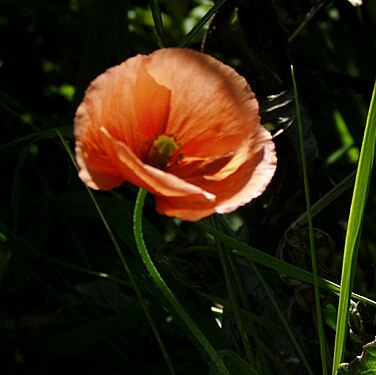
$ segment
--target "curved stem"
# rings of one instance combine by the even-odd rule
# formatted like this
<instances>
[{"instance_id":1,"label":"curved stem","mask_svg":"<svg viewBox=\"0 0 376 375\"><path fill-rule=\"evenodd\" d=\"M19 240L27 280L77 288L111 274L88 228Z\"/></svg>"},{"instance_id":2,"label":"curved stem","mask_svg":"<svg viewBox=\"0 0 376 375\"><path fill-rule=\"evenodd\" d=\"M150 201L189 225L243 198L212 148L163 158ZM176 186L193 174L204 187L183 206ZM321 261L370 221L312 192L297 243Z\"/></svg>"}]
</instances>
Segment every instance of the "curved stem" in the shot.
<instances>
[{"instance_id":1,"label":"curved stem","mask_svg":"<svg viewBox=\"0 0 376 375\"><path fill-rule=\"evenodd\" d=\"M137 246L142 259L150 275L166 299L185 324L190 333L195 337L214 365L217 369L219 374L230 375L229 371L226 367L222 359L208 340L200 330L180 303L162 278L154 264L146 247L143 236L142 227L142 211L147 191L140 188L136 201L134 213L134 233Z\"/></svg>"},{"instance_id":2,"label":"curved stem","mask_svg":"<svg viewBox=\"0 0 376 375\"><path fill-rule=\"evenodd\" d=\"M131 284L134 290L144 312L147 320L157 342L168 367L171 375L175 375L176 373L173 366L165 347L151 314L149 310L128 264L123 254L114 234L97 201L92 191L85 185L87 191L102 221L118 256L122 264L124 269L128 275ZM56 132L63 146L67 152L73 164L78 172L78 166L76 162L73 154L67 144L63 136L57 128Z\"/></svg>"}]
</instances>

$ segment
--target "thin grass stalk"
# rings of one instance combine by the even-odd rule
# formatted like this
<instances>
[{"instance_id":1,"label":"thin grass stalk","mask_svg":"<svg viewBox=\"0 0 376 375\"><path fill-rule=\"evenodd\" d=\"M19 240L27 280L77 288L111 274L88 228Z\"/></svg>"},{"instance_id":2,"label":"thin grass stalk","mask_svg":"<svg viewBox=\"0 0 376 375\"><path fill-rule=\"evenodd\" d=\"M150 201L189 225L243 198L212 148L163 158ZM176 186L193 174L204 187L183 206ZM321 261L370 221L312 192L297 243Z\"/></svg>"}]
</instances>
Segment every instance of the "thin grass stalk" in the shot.
<instances>
[{"instance_id":1,"label":"thin grass stalk","mask_svg":"<svg viewBox=\"0 0 376 375\"><path fill-rule=\"evenodd\" d=\"M229 371L215 349L206 337L197 326L181 304L179 302L171 290L167 285L159 273L152 260L144 242L142 227L142 211L147 191L140 188L136 201L134 212L134 233L137 247L141 257L151 277L166 299L184 323L189 331L195 338L206 354L208 358L218 371L218 374L225 375L231 375Z\"/></svg>"},{"instance_id":2,"label":"thin grass stalk","mask_svg":"<svg viewBox=\"0 0 376 375\"><path fill-rule=\"evenodd\" d=\"M304 365L309 375L313 375L313 371L301 348L294 335L282 311L279 306L278 302L272 290L265 281L264 277L262 275L253 261L248 260L248 264L251 266L252 270L256 276L267 295L273 308L278 316L296 350ZM235 234L230 227L226 221L224 217L221 217L223 224L230 235L235 238ZM246 307L250 310L248 298L246 302Z\"/></svg>"},{"instance_id":3,"label":"thin grass stalk","mask_svg":"<svg viewBox=\"0 0 376 375\"><path fill-rule=\"evenodd\" d=\"M253 262L249 262L252 269L256 276L260 281L262 287L266 292L274 310L278 316L288 335L296 351L307 371L309 375L313 375L314 373L300 346L293 333L281 309L280 308L278 303L273 292L269 287L262 276L260 272L256 266Z\"/></svg>"},{"instance_id":4,"label":"thin grass stalk","mask_svg":"<svg viewBox=\"0 0 376 375\"><path fill-rule=\"evenodd\" d=\"M169 370L170 374L175 375L176 373L167 351L160 335L149 310L134 277L117 241L115 236L106 219L92 191L85 185L85 187L89 195L92 200L94 205L107 232L124 269L128 275L133 288L145 314L150 327L154 335ZM72 152L68 146L64 138L57 129L56 132L58 136L76 169L78 170L78 166L75 160L74 156Z\"/></svg>"},{"instance_id":5,"label":"thin grass stalk","mask_svg":"<svg viewBox=\"0 0 376 375\"><path fill-rule=\"evenodd\" d=\"M45 256L45 259L62 267L67 268L76 272L97 277L97 278L101 278L113 281L115 283L123 286L133 288L132 284L119 277L113 275L105 272L97 271L83 267L72 264L64 261L53 258L54 257Z\"/></svg>"},{"instance_id":6,"label":"thin grass stalk","mask_svg":"<svg viewBox=\"0 0 376 375\"><path fill-rule=\"evenodd\" d=\"M323 323L320 298L316 254L312 217L309 185L308 176L307 163L305 153L304 138L302 122L300 105L298 91L293 67L291 64L291 71L294 93L297 121L299 133L299 140L303 174L305 195L306 200L310 247L314 286L314 291L316 306L316 314L319 337L321 358L322 371L323 375L327 375L328 373L326 354L326 341Z\"/></svg>"},{"instance_id":7,"label":"thin grass stalk","mask_svg":"<svg viewBox=\"0 0 376 375\"><path fill-rule=\"evenodd\" d=\"M372 171L375 150L376 130L376 82L375 82L365 128L356 176L349 216L348 224L345 241L342 268L341 285L338 309L335 342L334 349L332 375L335 375L339 366L343 359L346 341L348 316L351 293L354 281L358 250L360 239L361 231Z\"/></svg>"},{"instance_id":8,"label":"thin grass stalk","mask_svg":"<svg viewBox=\"0 0 376 375\"><path fill-rule=\"evenodd\" d=\"M247 331L240 309L239 301L235 292L233 282L233 277L228 259L223 247L224 246L220 241L216 241L216 243L220 261L225 278L226 285L229 296L229 300L232 312L233 312L237 327L241 338L243 343L243 347L245 351L248 362L256 367L253 352L252 354L251 346L247 332ZM217 226L215 219L216 218L212 218L212 225Z\"/></svg>"},{"instance_id":9,"label":"thin grass stalk","mask_svg":"<svg viewBox=\"0 0 376 375\"><path fill-rule=\"evenodd\" d=\"M314 5L306 14L304 19L288 38L288 43L291 43L297 36L307 25L312 19L328 2L328 0L321 0L321 1Z\"/></svg>"},{"instance_id":10,"label":"thin grass stalk","mask_svg":"<svg viewBox=\"0 0 376 375\"><path fill-rule=\"evenodd\" d=\"M163 23L162 16L159 5L158 0L149 0L149 4L153 18L155 35L156 37L157 43L160 48L164 48L165 46L165 35Z\"/></svg>"},{"instance_id":11,"label":"thin grass stalk","mask_svg":"<svg viewBox=\"0 0 376 375\"><path fill-rule=\"evenodd\" d=\"M311 212L313 218L315 216L324 209L330 204L337 198L343 194L349 188L354 185L356 171L353 171L346 177L341 181L334 187L319 199L311 206ZM307 212L305 212L297 218L290 226L289 229L293 229L302 226L306 224L308 220L307 216Z\"/></svg>"},{"instance_id":12,"label":"thin grass stalk","mask_svg":"<svg viewBox=\"0 0 376 375\"><path fill-rule=\"evenodd\" d=\"M229 251L223 256L225 256L228 263L229 263L236 286L242 303L246 311L249 313L253 310L252 309L249 301L249 297L245 289L245 286L237 263L231 251ZM256 346L257 352L259 359L262 364L263 371L266 373L271 373L272 369L270 363L270 358L268 358L265 352L265 346L259 336L257 327L252 320L249 319L249 314L245 316L247 316L248 320L249 330L252 334ZM220 227L222 231L224 231L235 237L235 235L225 219L223 215L216 215L217 223L217 227ZM220 240L215 242L220 243ZM270 353L268 351L268 356Z\"/></svg>"},{"instance_id":13,"label":"thin grass stalk","mask_svg":"<svg viewBox=\"0 0 376 375\"><path fill-rule=\"evenodd\" d=\"M265 350L265 346L259 335L259 330L252 320L249 319L249 314L246 315L248 321L249 329L253 336L257 351L257 354L262 365L263 372L268 374L273 372L270 363L270 359L269 357L270 351L266 352ZM242 279L240 273L238 265L234 260L233 256L229 253L224 255L229 263L240 297L241 301L247 312L252 311L248 296L245 291L245 287Z\"/></svg>"},{"instance_id":14,"label":"thin grass stalk","mask_svg":"<svg viewBox=\"0 0 376 375\"><path fill-rule=\"evenodd\" d=\"M223 5L227 0L220 0L213 5L213 6L188 33L184 37L179 43L176 47L182 48L186 47L190 41L201 29L210 19Z\"/></svg>"}]
</instances>

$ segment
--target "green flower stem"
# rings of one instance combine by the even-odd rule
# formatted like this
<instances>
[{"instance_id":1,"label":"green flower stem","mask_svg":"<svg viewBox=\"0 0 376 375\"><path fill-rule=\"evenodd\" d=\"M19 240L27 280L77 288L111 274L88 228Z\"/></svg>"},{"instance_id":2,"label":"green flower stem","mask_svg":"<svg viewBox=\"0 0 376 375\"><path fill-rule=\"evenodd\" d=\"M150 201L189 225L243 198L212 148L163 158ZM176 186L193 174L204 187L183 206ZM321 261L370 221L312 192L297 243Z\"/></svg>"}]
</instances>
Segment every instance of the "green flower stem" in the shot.
<instances>
[{"instance_id":1,"label":"green flower stem","mask_svg":"<svg viewBox=\"0 0 376 375\"><path fill-rule=\"evenodd\" d=\"M316 254L312 217L310 197L310 192L308 179L307 160L306 162L305 152L304 139L301 115L297 86L295 78L293 66L291 64L291 71L294 93L297 121L299 134L300 148L304 183L307 212L311 258L312 269L314 284L314 291L316 306L316 313L319 337L322 369L323 375L328 374L326 355L326 341L322 317L319 287Z\"/></svg>"},{"instance_id":2,"label":"green flower stem","mask_svg":"<svg viewBox=\"0 0 376 375\"><path fill-rule=\"evenodd\" d=\"M134 213L134 233L137 246L142 259L150 275L166 299L185 324L187 328L200 344L213 364L217 369L219 374L230 375L229 371L226 367L222 359L208 340L200 330L180 303L162 278L154 264L146 247L143 236L142 227L142 211L147 191L140 188L136 201Z\"/></svg>"},{"instance_id":3,"label":"green flower stem","mask_svg":"<svg viewBox=\"0 0 376 375\"><path fill-rule=\"evenodd\" d=\"M134 277L117 241L115 236L102 211L92 191L85 185L86 189L96 208L106 230L123 266L123 267L128 275L129 279L138 299L145 314L147 320L155 337L164 358L171 374L172 375L176 374L173 366L165 347L160 335L149 310ZM56 132L64 148L68 154L74 166L78 171L78 166L76 162L73 154L71 150L68 146L63 136L57 128Z\"/></svg>"}]
</instances>

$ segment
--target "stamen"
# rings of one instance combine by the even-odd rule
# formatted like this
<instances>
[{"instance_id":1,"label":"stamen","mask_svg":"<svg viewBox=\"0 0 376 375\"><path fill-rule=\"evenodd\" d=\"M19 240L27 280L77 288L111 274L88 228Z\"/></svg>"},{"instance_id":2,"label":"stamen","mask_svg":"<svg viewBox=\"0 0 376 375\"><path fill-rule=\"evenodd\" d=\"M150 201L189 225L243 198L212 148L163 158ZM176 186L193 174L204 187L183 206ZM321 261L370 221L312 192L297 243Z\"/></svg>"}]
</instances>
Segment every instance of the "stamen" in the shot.
<instances>
[{"instance_id":1,"label":"stamen","mask_svg":"<svg viewBox=\"0 0 376 375\"><path fill-rule=\"evenodd\" d=\"M147 159L147 164L148 164L160 169L164 169L167 165L171 159L176 150L178 150L181 146L176 141L173 136L169 135L162 134L162 135L157 136L152 145L149 151Z\"/></svg>"}]
</instances>

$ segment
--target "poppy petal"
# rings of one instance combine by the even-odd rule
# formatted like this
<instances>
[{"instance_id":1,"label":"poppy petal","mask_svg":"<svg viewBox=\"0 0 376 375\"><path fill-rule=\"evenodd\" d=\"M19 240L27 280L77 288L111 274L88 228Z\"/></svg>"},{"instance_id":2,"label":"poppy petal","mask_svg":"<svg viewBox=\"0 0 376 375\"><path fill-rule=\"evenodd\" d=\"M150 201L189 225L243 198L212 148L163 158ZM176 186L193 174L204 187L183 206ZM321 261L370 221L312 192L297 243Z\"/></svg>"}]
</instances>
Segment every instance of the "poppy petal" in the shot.
<instances>
[{"instance_id":1,"label":"poppy petal","mask_svg":"<svg viewBox=\"0 0 376 375\"><path fill-rule=\"evenodd\" d=\"M115 166L120 171L121 175L126 176L126 180L131 183L147 190L156 195L162 195L170 197L184 197L188 195L193 195L198 200L202 202L215 199L214 195L171 174L165 172L141 162L128 146L112 137L112 136L106 129L102 128L101 131L104 136L103 143L110 163Z\"/></svg>"},{"instance_id":2,"label":"poppy petal","mask_svg":"<svg viewBox=\"0 0 376 375\"><path fill-rule=\"evenodd\" d=\"M136 154L141 159L146 139L165 130L169 113L170 105L170 90L156 82L146 70L145 65L150 57L138 55L121 64L109 69L93 81L86 92L84 100L77 110L75 118L75 137L83 142L100 143L99 128L104 127L111 129L111 134L117 139L128 145Z\"/></svg>"},{"instance_id":3,"label":"poppy petal","mask_svg":"<svg viewBox=\"0 0 376 375\"><path fill-rule=\"evenodd\" d=\"M219 181L212 179L199 178L187 181L203 188L207 191L213 193L216 197L216 201L201 203L196 201L194 197L188 197L171 199L167 197L157 197L156 201L157 207L157 211L164 215L176 217L180 218L184 220L195 221L214 213L228 213L258 197L266 188L275 172L277 162L274 145L268 132L264 130L260 138L259 142L258 152L238 167L235 171Z\"/></svg>"},{"instance_id":4,"label":"poppy petal","mask_svg":"<svg viewBox=\"0 0 376 375\"><path fill-rule=\"evenodd\" d=\"M142 138L153 138L155 135L164 134L166 127L170 109L170 99L171 91L164 86L158 84L148 72L145 67L145 64L141 64L137 75L137 79L133 89L133 97L135 110L138 121L138 125Z\"/></svg>"},{"instance_id":5,"label":"poppy petal","mask_svg":"<svg viewBox=\"0 0 376 375\"><path fill-rule=\"evenodd\" d=\"M234 69L222 63L210 56L188 49L176 49L171 48L154 51L146 65L149 72L159 84L173 89L171 95L171 108L166 131L170 134L177 134L179 142L183 145L182 151L186 156L205 157L221 156L232 151L260 125L257 101L246 80L236 73Z\"/></svg>"}]
</instances>

